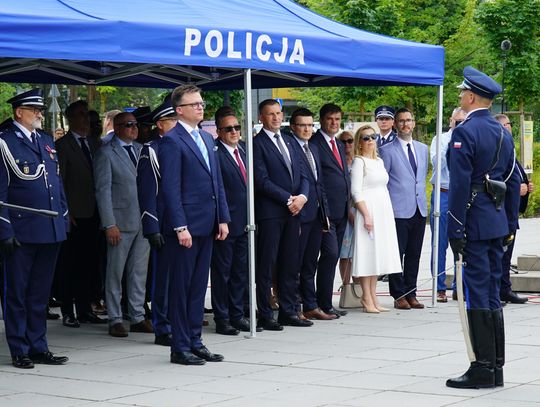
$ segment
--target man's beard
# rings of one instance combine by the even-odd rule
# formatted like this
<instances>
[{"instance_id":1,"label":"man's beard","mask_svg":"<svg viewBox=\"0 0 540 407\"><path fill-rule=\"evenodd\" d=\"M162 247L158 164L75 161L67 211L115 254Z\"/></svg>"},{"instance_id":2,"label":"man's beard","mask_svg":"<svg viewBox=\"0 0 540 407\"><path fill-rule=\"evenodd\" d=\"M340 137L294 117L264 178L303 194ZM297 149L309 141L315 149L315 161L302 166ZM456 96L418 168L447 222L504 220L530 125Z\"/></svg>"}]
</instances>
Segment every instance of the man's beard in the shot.
<instances>
[{"instance_id":1,"label":"man's beard","mask_svg":"<svg viewBox=\"0 0 540 407\"><path fill-rule=\"evenodd\" d=\"M32 125L31 123L33 129L41 129L42 127L42 121L39 119L34 119L36 120L32 121Z\"/></svg>"},{"instance_id":2,"label":"man's beard","mask_svg":"<svg viewBox=\"0 0 540 407\"><path fill-rule=\"evenodd\" d=\"M405 140L412 139L413 132L412 131L408 132L398 131L398 135L400 138Z\"/></svg>"}]
</instances>

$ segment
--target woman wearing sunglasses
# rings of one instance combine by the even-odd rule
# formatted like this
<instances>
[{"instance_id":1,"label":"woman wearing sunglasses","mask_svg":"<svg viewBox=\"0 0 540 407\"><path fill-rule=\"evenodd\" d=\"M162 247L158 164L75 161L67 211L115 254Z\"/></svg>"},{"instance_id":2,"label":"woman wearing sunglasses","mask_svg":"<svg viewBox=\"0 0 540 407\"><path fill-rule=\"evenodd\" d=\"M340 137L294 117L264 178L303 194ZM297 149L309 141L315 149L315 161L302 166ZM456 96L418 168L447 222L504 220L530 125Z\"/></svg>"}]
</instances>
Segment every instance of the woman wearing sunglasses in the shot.
<instances>
[{"instance_id":1,"label":"woman wearing sunglasses","mask_svg":"<svg viewBox=\"0 0 540 407\"><path fill-rule=\"evenodd\" d=\"M364 312L377 313L389 310L379 305L376 294L377 276L383 274L398 273L402 271L400 262L397 237L392 206L387 186L388 176L382 160L378 157L376 142L377 136L375 131L371 126L367 125L359 128L355 135L355 155L351 171L351 194L356 212L354 224L352 271L353 281L360 284L363 292L362 301Z\"/></svg>"}]
</instances>

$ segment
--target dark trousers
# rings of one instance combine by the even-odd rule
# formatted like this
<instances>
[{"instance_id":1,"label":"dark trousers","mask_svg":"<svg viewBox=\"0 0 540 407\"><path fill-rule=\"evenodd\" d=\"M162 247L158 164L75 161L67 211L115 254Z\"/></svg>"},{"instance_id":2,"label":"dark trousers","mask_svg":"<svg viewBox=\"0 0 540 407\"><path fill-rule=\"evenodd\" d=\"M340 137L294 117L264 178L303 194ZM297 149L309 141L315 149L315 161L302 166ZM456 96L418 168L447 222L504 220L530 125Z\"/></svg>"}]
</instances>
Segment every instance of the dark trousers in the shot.
<instances>
[{"instance_id":1,"label":"dark trousers","mask_svg":"<svg viewBox=\"0 0 540 407\"><path fill-rule=\"evenodd\" d=\"M62 303L61 308L62 314L73 314L73 303L78 314L86 313L91 310L90 305L93 299L93 288L101 278L99 271L100 266L98 254L99 250L99 219L96 213L92 218L75 218L75 224L71 224L71 229L66 241L62 243L60 254L60 265L57 269L56 281L58 298Z\"/></svg>"},{"instance_id":2,"label":"dark trousers","mask_svg":"<svg viewBox=\"0 0 540 407\"><path fill-rule=\"evenodd\" d=\"M319 306L323 311L327 311L333 307L332 303L336 265L339 259L339 256L347 223L347 217L345 213L343 218L338 220L331 220L330 230L322 235L318 268L316 279L317 283L317 302Z\"/></svg>"},{"instance_id":3,"label":"dark trousers","mask_svg":"<svg viewBox=\"0 0 540 407\"><path fill-rule=\"evenodd\" d=\"M280 313L285 316L296 315L297 294L298 286L298 256L300 225L298 217L289 216L281 219L270 219L258 221L256 283L256 295L259 314L262 318L269 319L273 317L273 312L269 300L271 292L272 278L272 271L275 266L278 292L278 299L280 307Z\"/></svg>"},{"instance_id":4,"label":"dark trousers","mask_svg":"<svg viewBox=\"0 0 540 407\"><path fill-rule=\"evenodd\" d=\"M245 294L247 290L248 276L248 243L247 234L237 236L229 236L223 241L215 241L212 255L211 278L211 293L212 305L215 321L221 321L230 320L235 321L243 318L243 303Z\"/></svg>"},{"instance_id":5,"label":"dark trousers","mask_svg":"<svg viewBox=\"0 0 540 407\"><path fill-rule=\"evenodd\" d=\"M512 285L510 279L510 269L512 256L513 254L515 238L508 246L502 257L502 275L500 289L500 294L503 295L508 294L512 289Z\"/></svg>"},{"instance_id":6,"label":"dark trousers","mask_svg":"<svg viewBox=\"0 0 540 407\"><path fill-rule=\"evenodd\" d=\"M496 310L501 308L500 297L500 287L502 272L501 260L503 255L502 238L478 241L468 241L465 250L463 271L464 293L468 309L487 309Z\"/></svg>"},{"instance_id":7,"label":"dark trousers","mask_svg":"<svg viewBox=\"0 0 540 407\"><path fill-rule=\"evenodd\" d=\"M4 318L7 341L12 357L44 352L48 351L46 332L46 314L48 301L60 244L59 243L39 244L23 243L21 247L16 248L13 254L4 259Z\"/></svg>"},{"instance_id":8,"label":"dark trousers","mask_svg":"<svg viewBox=\"0 0 540 407\"><path fill-rule=\"evenodd\" d=\"M150 294L153 328L156 336L164 335L172 333L169 321L168 313L169 275L169 262L168 249L171 248L166 246L157 251L151 248L150 256L150 260L152 280L150 291L151 295Z\"/></svg>"},{"instance_id":9,"label":"dark trousers","mask_svg":"<svg viewBox=\"0 0 540 407\"><path fill-rule=\"evenodd\" d=\"M315 284L315 276L317 269L317 262L323 234L321 221L317 218L311 222L301 224L300 245L299 255L300 261L300 276L299 291L303 306L303 311L310 311L318 308Z\"/></svg>"},{"instance_id":10,"label":"dark trousers","mask_svg":"<svg viewBox=\"0 0 540 407\"><path fill-rule=\"evenodd\" d=\"M180 245L176 235L166 235L165 239L168 252L170 256L169 281L169 318L171 326L172 339L171 352L188 351L202 346L201 334L204 315L204 305L207 286L212 252L213 236L207 236L201 237L193 236L191 249Z\"/></svg>"},{"instance_id":11,"label":"dark trousers","mask_svg":"<svg viewBox=\"0 0 540 407\"><path fill-rule=\"evenodd\" d=\"M419 264L426 224L426 218L422 216L417 208L416 213L409 219L399 218L395 219L400 256L402 263L403 273L395 273L389 275L389 287L390 293L395 300L407 293L408 297L416 297L417 278L419 269Z\"/></svg>"}]
</instances>

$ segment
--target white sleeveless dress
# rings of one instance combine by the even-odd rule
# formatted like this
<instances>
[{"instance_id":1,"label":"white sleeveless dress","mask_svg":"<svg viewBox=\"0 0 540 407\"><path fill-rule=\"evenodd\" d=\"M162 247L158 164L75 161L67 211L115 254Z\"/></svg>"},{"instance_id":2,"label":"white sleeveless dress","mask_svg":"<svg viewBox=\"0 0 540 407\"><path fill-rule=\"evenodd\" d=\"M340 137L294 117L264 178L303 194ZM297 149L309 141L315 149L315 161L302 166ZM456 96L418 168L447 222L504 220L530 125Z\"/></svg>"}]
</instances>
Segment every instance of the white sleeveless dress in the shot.
<instances>
[{"instance_id":1,"label":"white sleeveless dress","mask_svg":"<svg viewBox=\"0 0 540 407\"><path fill-rule=\"evenodd\" d=\"M354 227L352 269L352 276L361 277L402 272L393 210L387 186L389 178L381 158L373 159L356 156L353 162L351 172L351 192L353 203L364 201L373 221L373 231L370 235L364 226L364 218L360 211L356 211Z\"/></svg>"}]
</instances>

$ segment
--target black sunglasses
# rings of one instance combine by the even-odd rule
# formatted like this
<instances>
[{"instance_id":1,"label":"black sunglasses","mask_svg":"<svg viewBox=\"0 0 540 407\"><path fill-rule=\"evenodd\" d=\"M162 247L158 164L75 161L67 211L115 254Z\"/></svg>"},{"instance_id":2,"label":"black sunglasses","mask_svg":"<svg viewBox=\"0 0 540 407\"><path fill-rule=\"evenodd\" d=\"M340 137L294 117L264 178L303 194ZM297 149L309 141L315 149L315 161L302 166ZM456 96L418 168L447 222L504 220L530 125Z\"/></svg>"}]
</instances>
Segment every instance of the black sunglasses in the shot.
<instances>
[{"instance_id":1,"label":"black sunglasses","mask_svg":"<svg viewBox=\"0 0 540 407\"><path fill-rule=\"evenodd\" d=\"M376 135L373 135L369 136L364 136L361 138L363 141L376 140L377 138L377 136Z\"/></svg>"},{"instance_id":2,"label":"black sunglasses","mask_svg":"<svg viewBox=\"0 0 540 407\"><path fill-rule=\"evenodd\" d=\"M138 125L138 122L136 121L128 121L125 123L123 123L120 125L126 128L130 128Z\"/></svg>"},{"instance_id":3,"label":"black sunglasses","mask_svg":"<svg viewBox=\"0 0 540 407\"><path fill-rule=\"evenodd\" d=\"M219 128L219 130L223 130L228 133L234 132L232 131L240 132L241 129L241 125L236 125L234 126L228 126Z\"/></svg>"},{"instance_id":4,"label":"black sunglasses","mask_svg":"<svg viewBox=\"0 0 540 407\"><path fill-rule=\"evenodd\" d=\"M354 143L354 139L348 139L346 140L341 140L342 142L348 144L352 144Z\"/></svg>"}]
</instances>

